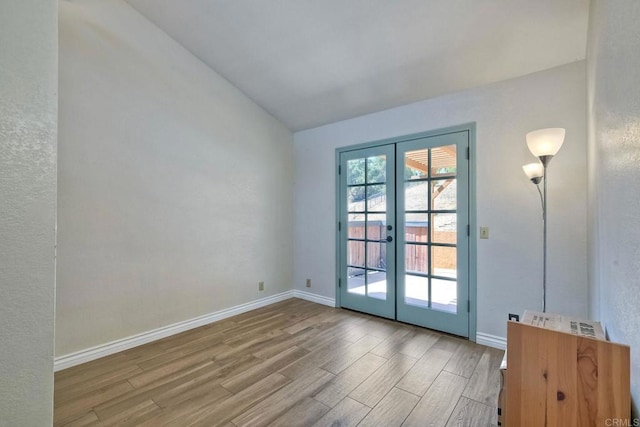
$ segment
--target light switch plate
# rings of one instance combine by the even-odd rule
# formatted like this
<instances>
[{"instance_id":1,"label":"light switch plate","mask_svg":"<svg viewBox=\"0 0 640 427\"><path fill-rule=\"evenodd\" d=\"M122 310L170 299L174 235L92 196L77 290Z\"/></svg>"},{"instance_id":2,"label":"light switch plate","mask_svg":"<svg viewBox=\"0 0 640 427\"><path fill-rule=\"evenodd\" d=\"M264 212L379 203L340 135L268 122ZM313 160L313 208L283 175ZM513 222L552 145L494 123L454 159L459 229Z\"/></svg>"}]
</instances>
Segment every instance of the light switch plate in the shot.
<instances>
[{"instance_id":1,"label":"light switch plate","mask_svg":"<svg viewBox=\"0 0 640 427\"><path fill-rule=\"evenodd\" d=\"M480 229L480 239L488 239L489 237L489 227L485 226L481 226Z\"/></svg>"}]
</instances>

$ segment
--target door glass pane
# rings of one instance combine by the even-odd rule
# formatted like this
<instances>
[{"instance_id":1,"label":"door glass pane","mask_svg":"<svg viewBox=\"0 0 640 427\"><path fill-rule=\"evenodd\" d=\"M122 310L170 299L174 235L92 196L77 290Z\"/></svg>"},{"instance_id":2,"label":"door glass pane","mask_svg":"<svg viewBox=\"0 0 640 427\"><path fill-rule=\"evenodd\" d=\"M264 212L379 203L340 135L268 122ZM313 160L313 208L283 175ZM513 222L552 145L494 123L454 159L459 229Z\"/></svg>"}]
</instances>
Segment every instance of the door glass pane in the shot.
<instances>
[{"instance_id":1,"label":"door glass pane","mask_svg":"<svg viewBox=\"0 0 640 427\"><path fill-rule=\"evenodd\" d=\"M393 232L387 230L387 205L387 190L393 194L394 178L389 184L387 173L389 150L385 154L368 156L357 159L348 160L342 168L346 168L347 192L347 264L347 292L363 295L373 298L387 300L387 234ZM426 195L430 191L427 186Z\"/></svg>"},{"instance_id":2,"label":"door glass pane","mask_svg":"<svg viewBox=\"0 0 640 427\"><path fill-rule=\"evenodd\" d=\"M428 214L424 213L425 214L405 214L405 240L408 242L428 242Z\"/></svg>"},{"instance_id":3,"label":"door glass pane","mask_svg":"<svg viewBox=\"0 0 640 427\"><path fill-rule=\"evenodd\" d=\"M347 288L348 292L353 293L360 294L364 295L365 291L365 270L356 268L349 267L347 270Z\"/></svg>"},{"instance_id":4,"label":"door glass pane","mask_svg":"<svg viewBox=\"0 0 640 427\"><path fill-rule=\"evenodd\" d=\"M404 209L405 267L405 304L451 312L456 312L457 287L457 250L456 246L457 240L457 170L456 145L450 145L412 151L405 153L404 188ZM436 211L455 211L447 213L440 213ZM406 213L411 212L424 211L424 213Z\"/></svg>"},{"instance_id":5,"label":"door glass pane","mask_svg":"<svg viewBox=\"0 0 640 427\"><path fill-rule=\"evenodd\" d=\"M451 243L455 244L457 240L457 215L454 213L437 213L435 214L431 214L432 233L431 237L431 241L435 243Z\"/></svg>"},{"instance_id":6,"label":"door glass pane","mask_svg":"<svg viewBox=\"0 0 640 427\"><path fill-rule=\"evenodd\" d=\"M431 181L432 210L455 210L457 205L456 194L456 179L452 178L453 179L439 180Z\"/></svg>"},{"instance_id":7,"label":"door glass pane","mask_svg":"<svg viewBox=\"0 0 640 427\"><path fill-rule=\"evenodd\" d=\"M367 240L374 240L378 241L386 239L386 214L367 214Z\"/></svg>"},{"instance_id":8,"label":"door glass pane","mask_svg":"<svg viewBox=\"0 0 640 427\"><path fill-rule=\"evenodd\" d=\"M386 156L382 155L367 158L367 183L382 183L386 182Z\"/></svg>"},{"instance_id":9,"label":"door glass pane","mask_svg":"<svg viewBox=\"0 0 640 427\"><path fill-rule=\"evenodd\" d=\"M407 274L405 276L405 303L410 305L428 307L429 303L429 278Z\"/></svg>"},{"instance_id":10,"label":"door glass pane","mask_svg":"<svg viewBox=\"0 0 640 427\"><path fill-rule=\"evenodd\" d=\"M367 242L367 267L371 268L380 269L386 269L386 243L372 242Z\"/></svg>"},{"instance_id":11,"label":"door glass pane","mask_svg":"<svg viewBox=\"0 0 640 427\"><path fill-rule=\"evenodd\" d=\"M387 214L384 212L380 213L370 213L366 214L367 220L370 224L370 225L374 225L379 226L384 228L387 224Z\"/></svg>"},{"instance_id":12,"label":"door glass pane","mask_svg":"<svg viewBox=\"0 0 640 427\"><path fill-rule=\"evenodd\" d=\"M356 186L347 188L347 194L348 212L361 212L365 210L365 186Z\"/></svg>"},{"instance_id":13,"label":"door glass pane","mask_svg":"<svg viewBox=\"0 0 640 427\"><path fill-rule=\"evenodd\" d=\"M371 185L367 187L367 211L373 211L382 212L386 211L386 185Z\"/></svg>"},{"instance_id":14,"label":"door glass pane","mask_svg":"<svg viewBox=\"0 0 640 427\"><path fill-rule=\"evenodd\" d=\"M431 308L434 309L453 313L457 313L457 282L455 281L432 278L431 280L432 298Z\"/></svg>"},{"instance_id":15,"label":"door glass pane","mask_svg":"<svg viewBox=\"0 0 640 427\"><path fill-rule=\"evenodd\" d=\"M364 267L365 255L365 243L358 241L353 241L349 240L347 243L347 264L353 266Z\"/></svg>"},{"instance_id":16,"label":"door glass pane","mask_svg":"<svg viewBox=\"0 0 640 427\"><path fill-rule=\"evenodd\" d=\"M428 191L428 181L418 181L412 182L410 181L405 183L405 210L409 211L422 210L428 210Z\"/></svg>"},{"instance_id":17,"label":"door glass pane","mask_svg":"<svg viewBox=\"0 0 640 427\"><path fill-rule=\"evenodd\" d=\"M383 271L377 271L367 270L367 296L378 299L386 300L387 292L387 273Z\"/></svg>"},{"instance_id":18,"label":"door glass pane","mask_svg":"<svg viewBox=\"0 0 640 427\"><path fill-rule=\"evenodd\" d=\"M364 239L365 235L364 234L364 229L365 225L364 218L364 214L348 214L348 238Z\"/></svg>"},{"instance_id":19,"label":"door glass pane","mask_svg":"<svg viewBox=\"0 0 640 427\"><path fill-rule=\"evenodd\" d=\"M428 273L428 260L429 246L427 245L405 244L405 267L406 271L411 272L418 272L426 274Z\"/></svg>"},{"instance_id":20,"label":"door glass pane","mask_svg":"<svg viewBox=\"0 0 640 427\"><path fill-rule=\"evenodd\" d=\"M410 151L405 154L405 166L404 179L407 180L419 178L423 178L428 176L428 149L421 149L423 150Z\"/></svg>"},{"instance_id":21,"label":"door glass pane","mask_svg":"<svg viewBox=\"0 0 640 427\"><path fill-rule=\"evenodd\" d=\"M432 256L431 260L432 266L432 275L451 278L457 278L457 248L455 247L432 246Z\"/></svg>"},{"instance_id":22,"label":"door glass pane","mask_svg":"<svg viewBox=\"0 0 640 427\"><path fill-rule=\"evenodd\" d=\"M365 169L365 161L364 157L359 159L353 159L347 161L347 185L360 184L365 184L365 175L364 177Z\"/></svg>"},{"instance_id":23,"label":"door glass pane","mask_svg":"<svg viewBox=\"0 0 640 427\"><path fill-rule=\"evenodd\" d=\"M437 147L431 149L431 176L434 177L448 175L455 175L457 170L456 153L456 146L453 145Z\"/></svg>"}]
</instances>

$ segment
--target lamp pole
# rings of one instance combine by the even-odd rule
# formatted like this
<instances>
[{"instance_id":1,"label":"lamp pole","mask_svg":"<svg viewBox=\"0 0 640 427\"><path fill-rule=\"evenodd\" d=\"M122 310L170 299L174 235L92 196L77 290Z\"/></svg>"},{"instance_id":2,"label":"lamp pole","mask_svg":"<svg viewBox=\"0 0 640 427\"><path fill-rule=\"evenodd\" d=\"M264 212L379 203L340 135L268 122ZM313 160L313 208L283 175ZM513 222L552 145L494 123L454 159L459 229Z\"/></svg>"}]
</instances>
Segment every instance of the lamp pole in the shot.
<instances>
[{"instance_id":1,"label":"lamp pole","mask_svg":"<svg viewBox=\"0 0 640 427\"><path fill-rule=\"evenodd\" d=\"M547 165L543 163L544 167L543 202L543 311L544 314L546 311L546 290L547 268Z\"/></svg>"},{"instance_id":2,"label":"lamp pole","mask_svg":"<svg viewBox=\"0 0 640 427\"><path fill-rule=\"evenodd\" d=\"M548 162L552 156L541 156L540 159L544 169L543 184L542 210L543 212L543 301L542 310L544 314L546 311L546 295L547 273L547 180L548 182L547 172Z\"/></svg>"},{"instance_id":3,"label":"lamp pole","mask_svg":"<svg viewBox=\"0 0 640 427\"><path fill-rule=\"evenodd\" d=\"M546 204L547 196L547 164L543 162L543 175L530 178L531 182L535 184L540 196L542 210L543 230L543 284L542 307L542 313L546 312L546 292L547 262L547 208ZM540 182L544 180L543 187L543 191L540 190Z\"/></svg>"}]
</instances>

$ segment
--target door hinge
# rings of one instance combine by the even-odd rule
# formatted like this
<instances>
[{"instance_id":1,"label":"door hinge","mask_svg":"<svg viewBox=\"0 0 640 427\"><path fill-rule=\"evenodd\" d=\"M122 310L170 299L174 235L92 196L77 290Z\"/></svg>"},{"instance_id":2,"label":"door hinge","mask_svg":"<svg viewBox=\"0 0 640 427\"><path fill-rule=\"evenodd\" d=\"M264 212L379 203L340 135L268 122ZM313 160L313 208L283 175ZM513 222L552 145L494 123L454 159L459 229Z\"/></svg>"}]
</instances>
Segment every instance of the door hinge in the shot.
<instances>
[{"instance_id":1,"label":"door hinge","mask_svg":"<svg viewBox=\"0 0 640 427\"><path fill-rule=\"evenodd\" d=\"M341 223L339 220L338 225L338 231L341 231Z\"/></svg>"},{"instance_id":2,"label":"door hinge","mask_svg":"<svg viewBox=\"0 0 640 427\"><path fill-rule=\"evenodd\" d=\"M341 165L338 165L338 174L341 175Z\"/></svg>"},{"instance_id":3,"label":"door hinge","mask_svg":"<svg viewBox=\"0 0 640 427\"><path fill-rule=\"evenodd\" d=\"M467 147L466 150L466 159L470 159L470 147Z\"/></svg>"},{"instance_id":4,"label":"door hinge","mask_svg":"<svg viewBox=\"0 0 640 427\"><path fill-rule=\"evenodd\" d=\"M470 236L470 226L468 223L467 228L467 236Z\"/></svg>"},{"instance_id":5,"label":"door hinge","mask_svg":"<svg viewBox=\"0 0 640 427\"><path fill-rule=\"evenodd\" d=\"M338 287L341 288L341 278L339 278L338 281Z\"/></svg>"},{"instance_id":6,"label":"door hinge","mask_svg":"<svg viewBox=\"0 0 640 427\"><path fill-rule=\"evenodd\" d=\"M470 300L467 300L467 311L469 314L470 310Z\"/></svg>"}]
</instances>

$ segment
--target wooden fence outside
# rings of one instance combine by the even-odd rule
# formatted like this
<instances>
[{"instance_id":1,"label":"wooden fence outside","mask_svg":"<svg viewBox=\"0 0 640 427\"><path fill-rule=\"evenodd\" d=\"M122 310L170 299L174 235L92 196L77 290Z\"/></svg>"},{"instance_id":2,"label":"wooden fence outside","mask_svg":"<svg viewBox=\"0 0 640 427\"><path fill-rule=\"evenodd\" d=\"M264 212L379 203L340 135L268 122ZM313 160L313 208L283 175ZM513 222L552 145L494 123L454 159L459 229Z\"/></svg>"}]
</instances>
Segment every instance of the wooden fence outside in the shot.
<instances>
[{"instance_id":1,"label":"wooden fence outside","mask_svg":"<svg viewBox=\"0 0 640 427\"><path fill-rule=\"evenodd\" d=\"M408 245L405 249L406 271L419 271L426 273L429 246L423 245ZM450 248L434 246L432 250L434 268L441 269L456 269L456 248ZM386 269L386 243L367 242L368 246L366 267ZM365 266L365 242L349 241L347 251L347 260L350 265L359 266ZM405 228L407 242L428 242L428 226L424 225L417 226L413 225ZM445 243L456 244L457 235L455 231L433 231L432 241L436 243ZM367 226L367 239L372 240L380 240L386 238L386 226L380 223ZM349 238L365 239L365 225L350 225L349 230Z\"/></svg>"}]
</instances>

